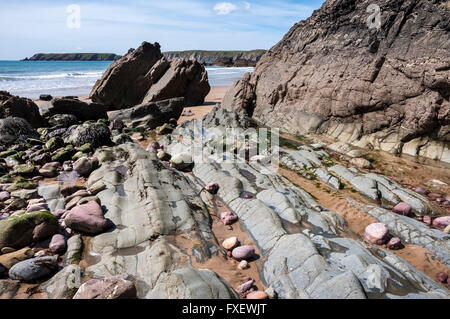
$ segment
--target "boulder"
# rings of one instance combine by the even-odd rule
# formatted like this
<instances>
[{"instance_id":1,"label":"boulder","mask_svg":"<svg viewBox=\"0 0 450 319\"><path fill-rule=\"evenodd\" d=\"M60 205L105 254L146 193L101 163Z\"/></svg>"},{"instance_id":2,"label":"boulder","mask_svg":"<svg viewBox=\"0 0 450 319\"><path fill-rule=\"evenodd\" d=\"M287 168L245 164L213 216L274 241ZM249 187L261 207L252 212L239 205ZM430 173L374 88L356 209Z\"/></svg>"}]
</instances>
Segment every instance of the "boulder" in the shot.
<instances>
[{"instance_id":1,"label":"boulder","mask_svg":"<svg viewBox=\"0 0 450 319\"><path fill-rule=\"evenodd\" d=\"M53 115L60 114L67 114L74 115L78 120L83 121L103 119L107 119L107 112L108 108L104 105L99 103L92 103L81 101L77 99L55 98L51 102L48 112Z\"/></svg>"},{"instance_id":2,"label":"boulder","mask_svg":"<svg viewBox=\"0 0 450 319\"><path fill-rule=\"evenodd\" d=\"M191 106L202 105L210 90L210 86L208 80L208 76L205 68L196 60L178 59L174 59L171 63L169 68L164 74L159 81L152 85L143 100L142 103L154 102L179 97L184 97L184 106Z\"/></svg>"},{"instance_id":3,"label":"boulder","mask_svg":"<svg viewBox=\"0 0 450 319\"><path fill-rule=\"evenodd\" d=\"M7 247L11 247L16 249L20 249L34 242L40 241L56 233L58 228L58 220L55 216L48 212L33 212L27 214L12 216L0 221L0 248ZM16 235L20 233L20 237Z\"/></svg>"},{"instance_id":4,"label":"boulder","mask_svg":"<svg viewBox=\"0 0 450 319\"><path fill-rule=\"evenodd\" d=\"M372 167L372 166L371 162L364 158L354 158L350 160L350 164L351 164L359 168L366 169L371 169Z\"/></svg>"},{"instance_id":5,"label":"boulder","mask_svg":"<svg viewBox=\"0 0 450 319\"><path fill-rule=\"evenodd\" d=\"M132 49L120 59L112 63L102 77L94 86L90 94L91 100L98 103L102 103L111 110L116 109L120 109L132 107L140 103L152 84L151 76L149 76L153 66L163 57L160 50L160 46L158 43L152 44L144 41L141 46L135 50Z\"/></svg>"},{"instance_id":6,"label":"boulder","mask_svg":"<svg viewBox=\"0 0 450 319\"><path fill-rule=\"evenodd\" d=\"M211 182L213 183L209 183L206 187L205 185L205 190L211 194L214 195L218 193L220 187L218 183L214 182Z\"/></svg>"},{"instance_id":7,"label":"boulder","mask_svg":"<svg viewBox=\"0 0 450 319\"><path fill-rule=\"evenodd\" d=\"M41 94L39 98L40 100L45 101L50 101L54 98L51 95L47 94Z\"/></svg>"},{"instance_id":8,"label":"boulder","mask_svg":"<svg viewBox=\"0 0 450 319\"><path fill-rule=\"evenodd\" d=\"M327 0L311 17L298 23L273 47L262 57L252 74L247 74L228 91L223 100L221 107L250 115L262 124L280 129L291 134L318 133L358 146L379 149L394 153L405 153L450 162L448 113L449 109L448 91L450 86L449 52L450 48L450 34L447 30L450 14L446 0L430 1L413 0L400 2L387 0L376 1L382 12L382 23L375 27L367 21L371 13L366 10L374 2L370 0Z\"/></svg>"},{"instance_id":9,"label":"boulder","mask_svg":"<svg viewBox=\"0 0 450 319\"><path fill-rule=\"evenodd\" d=\"M50 242L49 247L52 253L61 255L65 252L67 247L65 238L64 236L60 234L57 234L53 236Z\"/></svg>"},{"instance_id":10,"label":"boulder","mask_svg":"<svg viewBox=\"0 0 450 319\"><path fill-rule=\"evenodd\" d=\"M441 217L434 219L432 225L436 228L444 230L446 227L450 225L450 216L444 216L442 217Z\"/></svg>"},{"instance_id":11,"label":"boulder","mask_svg":"<svg viewBox=\"0 0 450 319\"><path fill-rule=\"evenodd\" d=\"M94 201L89 202L89 203L72 208L66 216L64 220L66 226L76 231L92 234L97 234L105 231L112 226L110 223L104 216L103 210L99 204Z\"/></svg>"},{"instance_id":12,"label":"boulder","mask_svg":"<svg viewBox=\"0 0 450 319\"><path fill-rule=\"evenodd\" d=\"M93 170L98 166L98 159L94 158L83 157L73 163L73 170L75 170L79 175L84 177L88 177Z\"/></svg>"},{"instance_id":13,"label":"boulder","mask_svg":"<svg viewBox=\"0 0 450 319\"><path fill-rule=\"evenodd\" d=\"M76 124L78 120L76 116L72 114L55 114L48 120L49 124L53 126L64 127L69 127Z\"/></svg>"},{"instance_id":14,"label":"boulder","mask_svg":"<svg viewBox=\"0 0 450 319\"><path fill-rule=\"evenodd\" d=\"M251 292L246 295L246 299L251 299L262 300L269 299L269 298L268 294L262 291L255 291Z\"/></svg>"},{"instance_id":15,"label":"boulder","mask_svg":"<svg viewBox=\"0 0 450 319\"><path fill-rule=\"evenodd\" d=\"M154 129L168 122L172 118L178 118L180 117L184 107L184 102L183 98L176 98L162 101L146 103L141 104L129 109L116 112L111 112L109 115L109 120L114 121L121 120L127 127L133 128L142 127L148 129Z\"/></svg>"},{"instance_id":16,"label":"boulder","mask_svg":"<svg viewBox=\"0 0 450 319\"><path fill-rule=\"evenodd\" d=\"M39 127L44 125L45 123L39 112L39 108L31 99L23 98L18 97L9 95L9 98L5 99L4 100L0 99L0 118L13 117L17 117L25 119L29 123L34 127ZM3 94L3 98L5 98L5 94Z\"/></svg>"},{"instance_id":17,"label":"boulder","mask_svg":"<svg viewBox=\"0 0 450 319\"><path fill-rule=\"evenodd\" d=\"M96 148L104 145L108 145L112 144L111 137L111 133L109 129L105 124L101 123L87 123L82 125L74 126L70 127L64 135L64 141L69 144L69 143L77 147L80 147L88 143L89 143Z\"/></svg>"},{"instance_id":18,"label":"boulder","mask_svg":"<svg viewBox=\"0 0 450 319\"><path fill-rule=\"evenodd\" d=\"M219 217L220 217L221 222L225 225L230 225L234 223L238 220L238 216L235 213L231 212L225 212L221 213Z\"/></svg>"},{"instance_id":19,"label":"boulder","mask_svg":"<svg viewBox=\"0 0 450 319\"><path fill-rule=\"evenodd\" d=\"M380 245L382 245L386 243L389 239L389 231L385 224L381 223L373 223L366 227L364 236L366 240L373 244Z\"/></svg>"},{"instance_id":20,"label":"boulder","mask_svg":"<svg viewBox=\"0 0 450 319\"><path fill-rule=\"evenodd\" d=\"M38 136L29 123L25 119L17 117L9 117L4 119L0 119L0 146L6 146L12 144L12 143L17 144L21 142L25 142L29 138L37 138Z\"/></svg>"},{"instance_id":21,"label":"boulder","mask_svg":"<svg viewBox=\"0 0 450 319\"><path fill-rule=\"evenodd\" d=\"M1 265L7 269L9 269L16 264L24 260L32 258L34 254L33 250L29 248L24 248L17 251L12 252L1 255L0 256L0 265Z\"/></svg>"},{"instance_id":22,"label":"boulder","mask_svg":"<svg viewBox=\"0 0 450 319\"><path fill-rule=\"evenodd\" d=\"M172 167L178 170L183 170L187 168L193 164L193 160L191 154L187 153L181 153L176 155L171 158L170 163Z\"/></svg>"},{"instance_id":23,"label":"boulder","mask_svg":"<svg viewBox=\"0 0 450 319\"><path fill-rule=\"evenodd\" d=\"M26 282L34 281L40 279L49 275L57 270L58 266L58 256L47 257L40 257L26 260L18 263L11 267L9 271L9 277L14 280L18 280Z\"/></svg>"},{"instance_id":24,"label":"boulder","mask_svg":"<svg viewBox=\"0 0 450 319\"><path fill-rule=\"evenodd\" d=\"M223 241L222 246L224 248L227 250L232 250L237 246L238 242L238 238L236 237L231 237Z\"/></svg>"},{"instance_id":25,"label":"boulder","mask_svg":"<svg viewBox=\"0 0 450 319\"><path fill-rule=\"evenodd\" d=\"M135 299L137 294L135 285L131 282L123 279L117 278L107 278L105 279L92 279L83 284L78 290L73 299Z\"/></svg>"},{"instance_id":26,"label":"boulder","mask_svg":"<svg viewBox=\"0 0 450 319\"><path fill-rule=\"evenodd\" d=\"M404 202L402 202L398 204L393 208L393 212L397 214L403 215L404 216L408 216L411 214L412 210L411 206L408 204Z\"/></svg>"},{"instance_id":27,"label":"boulder","mask_svg":"<svg viewBox=\"0 0 450 319\"><path fill-rule=\"evenodd\" d=\"M255 253L255 249L251 246L239 246L241 247L234 248L232 252L232 257L237 260L239 261L243 260L247 260L251 259L254 255Z\"/></svg>"}]
</instances>

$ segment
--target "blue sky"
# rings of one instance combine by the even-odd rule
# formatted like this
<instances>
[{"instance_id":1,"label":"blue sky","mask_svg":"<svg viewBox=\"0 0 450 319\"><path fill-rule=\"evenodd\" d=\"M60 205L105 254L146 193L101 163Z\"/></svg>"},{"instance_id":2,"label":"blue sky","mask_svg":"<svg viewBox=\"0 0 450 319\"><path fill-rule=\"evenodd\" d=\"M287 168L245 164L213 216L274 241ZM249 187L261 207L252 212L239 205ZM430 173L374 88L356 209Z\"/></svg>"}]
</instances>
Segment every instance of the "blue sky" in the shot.
<instances>
[{"instance_id":1,"label":"blue sky","mask_svg":"<svg viewBox=\"0 0 450 319\"><path fill-rule=\"evenodd\" d=\"M215 50L234 50L267 49L277 43L293 24L308 17L323 4L324 0L258 0L236 1L228 0L101 0L42 1L34 0L0 0L0 37L1 43L0 60L13 60L31 56L36 53L89 52L106 52L124 54L129 48L138 46L142 41L159 42L163 51L196 49ZM80 28L69 28L67 23L70 13L66 11L71 3L80 7Z\"/></svg>"}]
</instances>

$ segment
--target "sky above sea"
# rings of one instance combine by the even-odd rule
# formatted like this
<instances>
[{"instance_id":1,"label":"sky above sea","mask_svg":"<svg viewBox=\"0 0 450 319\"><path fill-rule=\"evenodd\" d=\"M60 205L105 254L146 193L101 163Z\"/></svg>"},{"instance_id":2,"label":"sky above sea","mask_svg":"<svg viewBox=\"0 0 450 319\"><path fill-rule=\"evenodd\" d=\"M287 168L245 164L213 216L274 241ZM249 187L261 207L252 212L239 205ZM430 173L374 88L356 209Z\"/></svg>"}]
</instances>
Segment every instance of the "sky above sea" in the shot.
<instances>
[{"instance_id":1,"label":"sky above sea","mask_svg":"<svg viewBox=\"0 0 450 319\"><path fill-rule=\"evenodd\" d=\"M2 43L0 54L0 60L19 60L37 53L60 53L85 52L125 54L129 48L136 48L144 41L160 43L163 51L200 49L207 50L239 50L268 49L277 43L296 22L306 19L323 4L324 0L269 0L227 1L193 0L75 0L68 1L60 0L0 0L0 36Z\"/></svg>"}]
</instances>

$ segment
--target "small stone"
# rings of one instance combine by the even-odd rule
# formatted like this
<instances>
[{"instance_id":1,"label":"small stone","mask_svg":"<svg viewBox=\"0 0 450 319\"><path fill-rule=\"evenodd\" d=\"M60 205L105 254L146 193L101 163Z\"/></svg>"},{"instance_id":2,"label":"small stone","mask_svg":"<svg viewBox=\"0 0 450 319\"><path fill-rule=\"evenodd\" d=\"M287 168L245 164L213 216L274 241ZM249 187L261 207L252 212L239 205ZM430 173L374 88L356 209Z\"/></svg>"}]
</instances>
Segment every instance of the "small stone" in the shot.
<instances>
[{"instance_id":1,"label":"small stone","mask_svg":"<svg viewBox=\"0 0 450 319\"><path fill-rule=\"evenodd\" d=\"M96 195L102 191L106 189L106 184L105 184L101 181L97 181L99 182L94 183L89 189L90 194L92 195Z\"/></svg>"},{"instance_id":2,"label":"small stone","mask_svg":"<svg viewBox=\"0 0 450 319\"><path fill-rule=\"evenodd\" d=\"M269 288L265 290L265 293L268 295L269 299L277 299L277 295L274 289L275 288Z\"/></svg>"},{"instance_id":3,"label":"small stone","mask_svg":"<svg viewBox=\"0 0 450 319\"><path fill-rule=\"evenodd\" d=\"M66 250L66 242L65 237L59 234L57 234L53 236L49 245L49 247L52 253L62 255Z\"/></svg>"},{"instance_id":4,"label":"small stone","mask_svg":"<svg viewBox=\"0 0 450 319\"><path fill-rule=\"evenodd\" d=\"M9 199L10 197L10 193L5 191L1 191L3 192L0 192L0 201L3 202Z\"/></svg>"},{"instance_id":5,"label":"small stone","mask_svg":"<svg viewBox=\"0 0 450 319\"><path fill-rule=\"evenodd\" d=\"M218 193L219 189L219 184L214 182L209 184L205 187L205 189L206 191L213 195L216 195Z\"/></svg>"},{"instance_id":6,"label":"small stone","mask_svg":"<svg viewBox=\"0 0 450 319\"><path fill-rule=\"evenodd\" d=\"M160 150L157 154L157 158L162 161L167 162L171 160L171 155L162 150Z\"/></svg>"},{"instance_id":7,"label":"small stone","mask_svg":"<svg viewBox=\"0 0 450 319\"><path fill-rule=\"evenodd\" d=\"M238 238L236 237L232 237L227 239L222 243L223 248L225 248L227 250L232 250L237 246L238 242Z\"/></svg>"},{"instance_id":8,"label":"small stone","mask_svg":"<svg viewBox=\"0 0 450 319\"><path fill-rule=\"evenodd\" d=\"M241 246L233 249L232 253L232 257L237 260L239 261L244 260L248 260L252 258L254 256L255 252L254 248L251 246L246 245L248 246Z\"/></svg>"},{"instance_id":9,"label":"small stone","mask_svg":"<svg viewBox=\"0 0 450 319\"><path fill-rule=\"evenodd\" d=\"M74 170L81 176L86 177L90 175L90 174L96 167L97 161L96 163L95 159L90 159L86 157L82 157L74 163L73 164L73 170Z\"/></svg>"},{"instance_id":10,"label":"small stone","mask_svg":"<svg viewBox=\"0 0 450 319\"><path fill-rule=\"evenodd\" d=\"M16 249L9 247L3 247L1 250L1 254L8 254L16 251Z\"/></svg>"},{"instance_id":11,"label":"small stone","mask_svg":"<svg viewBox=\"0 0 450 319\"><path fill-rule=\"evenodd\" d=\"M444 233L449 234L450 234L450 225L449 225L447 226L446 226L445 230L444 228Z\"/></svg>"},{"instance_id":12,"label":"small stone","mask_svg":"<svg viewBox=\"0 0 450 319\"><path fill-rule=\"evenodd\" d=\"M412 207L408 204L404 202L401 202L394 207L392 211L397 214L405 216L409 216L410 215L412 211Z\"/></svg>"},{"instance_id":13,"label":"small stone","mask_svg":"<svg viewBox=\"0 0 450 319\"><path fill-rule=\"evenodd\" d=\"M379 223L375 223L371 224L366 227L364 236L366 240L373 244L382 245L386 243L389 239L389 231L385 224Z\"/></svg>"},{"instance_id":14,"label":"small stone","mask_svg":"<svg viewBox=\"0 0 450 319\"><path fill-rule=\"evenodd\" d=\"M0 256L0 264L6 268L9 269L16 264L22 261L32 258L34 254L33 250L29 248L23 248L23 249L6 253Z\"/></svg>"},{"instance_id":15,"label":"small stone","mask_svg":"<svg viewBox=\"0 0 450 319\"><path fill-rule=\"evenodd\" d=\"M52 178L57 176L58 174L57 169L53 167L49 167L47 168L43 168L39 170L39 174L46 178Z\"/></svg>"},{"instance_id":16,"label":"small stone","mask_svg":"<svg viewBox=\"0 0 450 319\"><path fill-rule=\"evenodd\" d=\"M447 282L449 278L448 274L441 272L442 273L438 273L436 277L439 282L442 283L447 283Z\"/></svg>"},{"instance_id":17,"label":"small stone","mask_svg":"<svg viewBox=\"0 0 450 319\"><path fill-rule=\"evenodd\" d=\"M191 163L193 163L191 154L187 153L180 153L180 154L173 156L170 161L170 165L174 168L178 170L183 170L187 168L193 164Z\"/></svg>"},{"instance_id":18,"label":"small stone","mask_svg":"<svg viewBox=\"0 0 450 319\"><path fill-rule=\"evenodd\" d=\"M244 270L248 268L248 262L245 260L243 260L239 263L238 268L240 270Z\"/></svg>"},{"instance_id":19,"label":"small stone","mask_svg":"<svg viewBox=\"0 0 450 319\"><path fill-rule=\"evenodd\" d=\"M364 158L354 158L350 160L350 164L355 166L359 168L366 169L370 169L373 167L371 163L371 162Z\"/></svg>"},{"instance_id":20,"label":"small stone","mask_svg":"<svg viewBox=\"0 0 450 319\"><path fill-rule=\"evenodd\" d=\"M234 223L238 220L238 216L235 213L231 212L224 212L220 214L220 219L223 224L227 226L228 225L230 225Z\"/></svg>"},{"instance_id":21,"label":"small stone","mask_svg":"<svg viewBox=\"0 0 450 319\"><path fill-rule=\"evenodd\" d=\"M61 164L58 162L49 162L51 163L47 163L41 168L45 169L49 168L53 168L57 169L61 167Z\"/></svg>"},{"instance_id":22,"label":"small stone","mask_svg":"<svg viewBox=\"0 0 450 319\"><path fill-rule=\"evenodd\" d=\"M403 246L400 239L396 237L394 237L388 242L387 247L388 248L392 250L397 250L402 248Z\"/></svg>"},{"instance_id":23,"label":"small stone","mask_svg":"<svg viewBox=\"0 0 450 319\"><path fill-rule=\"evenodd\" d=\"M267 293L260 291L255 291L251 292L246 295L246 299L250 299L261 300L269 299L269 297Z\"/></svg>"},{"instance_id":24,"label":"small stone","mask_svg":"<svg viewBox=\"0 0 450 319\"><path fill-rule=\"evenodd\" d=\"M443 216L445 217L440 217L433 220L433 226L436 228L440 229L444 229L448 226L450 225L450 216Z\"/></svg>"},{"instance_id":25,"label":"small stone","mask_svg":"<svg viewBox=\"0 0 450 319\"><path fill-rule=\"evenodd\" d=\"M432 220L430 216L424 216L423 218L423 222L428 225L431 225L432 224Z\"/></svg>"},{"instance_id":26,"label":"small stone","mask_svg":"<svg viewBox=\"0 0 450 319\"><path fill-rule=\"evenodd\" d=\"M26 212L28 213L42 211L48 211L49 209L47 204L45 203L41 203L39 204L29 205Z\"/></svg>"},{"instance_id":27,"label":"small stone","mask_svg":"<svg viewBox=\"0 0 450 319\"><path fill-rule=\"evenodd\" d=\"M235 289L242 295L243 295L248 291L249 291L255 282L254 280L249 278L249 280L247 280L244 282L239 286Z\"/></svg>"}]
</instances>

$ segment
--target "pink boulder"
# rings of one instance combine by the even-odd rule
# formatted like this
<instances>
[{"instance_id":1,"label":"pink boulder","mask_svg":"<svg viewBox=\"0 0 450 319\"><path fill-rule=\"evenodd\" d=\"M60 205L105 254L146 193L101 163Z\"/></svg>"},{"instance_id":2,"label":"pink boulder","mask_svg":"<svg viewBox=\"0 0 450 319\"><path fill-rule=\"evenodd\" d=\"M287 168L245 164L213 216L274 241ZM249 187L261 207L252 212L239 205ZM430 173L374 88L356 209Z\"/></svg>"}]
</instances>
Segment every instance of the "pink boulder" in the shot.
<instances>
[{"instance_id":1,"label":"pink boulder","mask_svg":"<svg viewBox=\"0 0 450 319\"><path fill-rule=\"evenodd\" d=\"M426 196L428 193L428 191L423 188L419 187L417 188L415 188L414 191L422 195Z\"/></svg>"},{"instance_id":2,"label":"pink boulder","mask_svg":"<svg viewBox=\"0 0 450 319\"><path fill-rule=\"evenodd\" d=\"M253 279L248 279L250 280L246 281L235 289L238 291L241 295L243 295L252 288L252 287L255 282Z\"/></svg>"},{"instance_id":3,"label":"pink boulder","mask_svg":"<svg viewBox=\"0 0 450 319\"><path fill-rule=\"evenodd\" d=\"M262 291L255 291L251 292L246 295L246 299L260 300L264 300L269 299L269 298L268 294Z\"/></svg>"},{"instance_id":4,"label":"pink boulder","mask_svg":"<svg viewBox=\"0 0 450 319\"><path fill-rule=\"evenodd\" d=\"M209 184L205 187L205 189L206 191L213 195L217 194L219 189L219 184L217 183L211 183Z\"/></svg>"},{"instance_id":5,"label":"pink boulder","mask_svg":"<svg viewBox=\"0 0 450 319\"><path fill-rule=\"evenodd\" d=\"M86 204L74 207L65 217L64 221L66 226L74 230L91 234L97 234L102 232L106 230L111 226L109 221L105 218L101 206L95 201L91 201Z\"/></svg>"},{"instance_id":6,"label":"pink boulder","mask_svg":"<svg viewBox=\"0 0 450 319\"><path fill-rule=\"evenodd\" d=\"M55 254L60 254L60 255L64 253L66 249L66 241L64 237L60 234L57 234L53 236L49 245L50 250Z\"/></svg>"},{"instance_id":7,"label":"pink boulder","mask_svg":"<svg viewBox=\"0 0 450 319\"><path fill-rule=\"evenodd\" d=\"M432 224L432 220L430 216L424 216L423 218L423 222L428 225L431 225Z\"/></svg>"},{"instance_id":8,"label":"pink boulder","mask_svg":"<svg viewBox=\"0 0 450 319\"><path fill-rule=\"evenodd\" d=\"M253 247L251 246L241 246L234 249L233 249L232 253L232 257L238 261L245 260L247 260L253 257L255 253L255 251Z\"/></svg>"},{"instance_id":9,"label":"pink boulder","mask_svg":"<svg viewBox=\"0 0 450 319\"><path fill-rule=\"evenodd\" d=\"M441 229L445 229L449 224L450 226L450 216L443 216L445 217L440 217L433 220L433 226L436 228Z\"/></svg>"},{"instance_id":10,"label":"pink boulder","mask_svg":"<svg viewBox=\"0 0 450 319\"><path fill-rule=\"evenodd\" d=\"M397 250L402 248L403 246L400 239L396 237L393 237L387 244L387 248L393 250Z\"/></svg>"},{"instance_id":11,"label":"pink boulder","mask_svg":"<svg viewBox=\"0 0 450 319\"><path fill-rule=\"evenodd\" d=\"M118 278L108 278L106 279L92 279L84 283L78 290L73 299L136 299L136 290L135 286L132 282Z\"/></svg>"},{"instance_id":12,"label":"pink boulder","mask_svg":"<svg viewBox=\"0 0 450 319\"><path fill-rule=\"evenodd\" d=\"M432 193L428 194L428 197L434 200L439 199L437 198L441 198L443 197L439 194L435 193Z\"/></svg>"},{"instance_id":13,"label":"pink boulder","mask_svg":"<svg viewBox=\"0 0 450 319\"><path fill-rule=\"evenodd\" d=\"M438 273L436 277L439 282L442 283L447 283L447 282L449 278L448 274L441 272L442 273Z\"/></svg>"},{"instance_id":14,"label":"pink boulder","mask_svg":"<svg viewBox=\"0 0 450 319\"><path fill-rule=\"evenodd\" d=\"M405 216L409 216L411 213L412 209L410 205L404 202L402 202L398 204L393 208L393 212L397 214Z\"/></svg>"},{"instance_id":15,"label":"pink boulder","mask_svg":"<svg viewBox=\"0 0 450 319\"><path fill-rule=\"evenodd\" d=\"M220 214L220 218L221 222L225 225L230 225L234 223L238 220L238 216L235 213L231 212L224 212Z\"/></svg>"},{"instance_id":16,"label":"pink boulder","mask_svg":"<svg viewBox=\"0 0 450 319\"><path fill-rule=\"evenodd\" d=\"M385 224L379 223L373 223L366 227L364 236L366 240L373 244L382 245L386 243L389 239L389 231Z\"/></svg>"}]
</instances>

